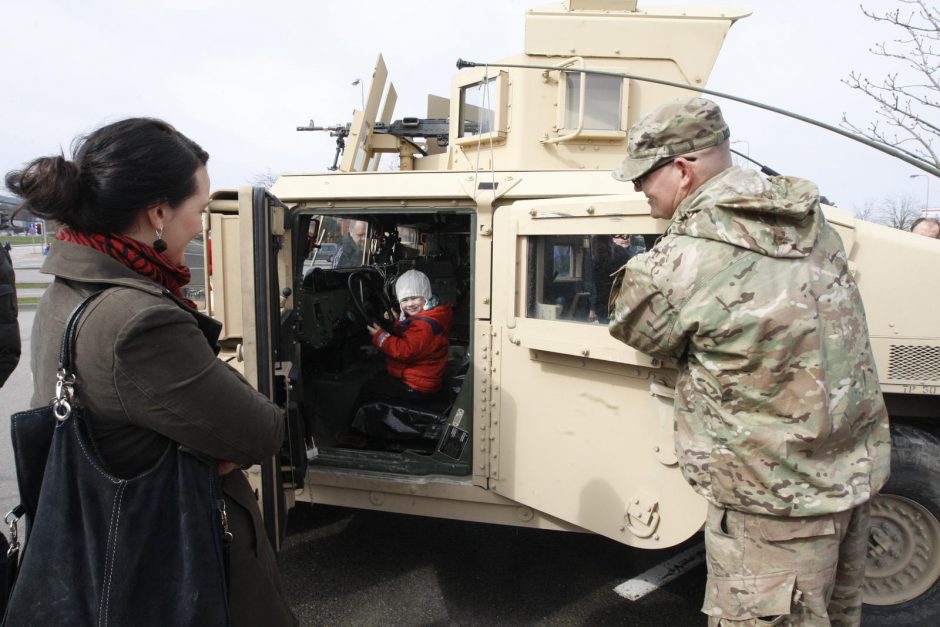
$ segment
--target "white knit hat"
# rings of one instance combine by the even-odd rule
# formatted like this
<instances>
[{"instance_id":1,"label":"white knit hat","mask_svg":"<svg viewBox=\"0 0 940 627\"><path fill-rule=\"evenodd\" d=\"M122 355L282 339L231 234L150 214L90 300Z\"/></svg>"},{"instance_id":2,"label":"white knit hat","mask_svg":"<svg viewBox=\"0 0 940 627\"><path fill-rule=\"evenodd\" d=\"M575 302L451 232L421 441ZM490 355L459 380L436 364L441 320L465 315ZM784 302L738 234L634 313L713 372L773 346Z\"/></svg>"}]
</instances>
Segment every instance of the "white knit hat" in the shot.
<instances>
[{"instance_id":1,"label":"white knit hat","mask_svg":"<svg viewBox=\"0 0 940 627\"><path fill-rule=\"evenodd\" d=\"M422 272L415 270L409 270L401 275L397 280L395 288L396 296L399 301L412 297L418 296L422 297L428 302L432 296L431 286L428 277Z\"/></svg>"}]
</instances>

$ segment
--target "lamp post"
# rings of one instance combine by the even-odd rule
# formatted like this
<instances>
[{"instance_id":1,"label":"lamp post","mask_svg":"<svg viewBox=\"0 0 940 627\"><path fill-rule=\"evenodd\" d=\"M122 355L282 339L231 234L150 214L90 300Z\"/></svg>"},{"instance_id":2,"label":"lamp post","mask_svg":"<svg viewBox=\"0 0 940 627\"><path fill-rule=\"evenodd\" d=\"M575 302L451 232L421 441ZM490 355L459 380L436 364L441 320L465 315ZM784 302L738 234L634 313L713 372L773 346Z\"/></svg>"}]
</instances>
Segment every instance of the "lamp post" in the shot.
<instances>
[{"instance_id":1,"label":"lamp post","mask_svg":"<svg viewBox=\"0 0 940 627\"><path fill-rule=\"evenodd\" d=\"M918 178L923 177L926 181L926 194L925 198L924 213L930 208L929 201L929 194L930 180L930 176L926 174L914 174L909 176L909 178Z\"/></svg>"},{"instance_id":2,"label":"lamp post","mask_svg":"<svg viewBox=\"0 0 940 627\"><path fill-rule=\"evenodd\" d=\"M750 163L750 159L749 155L750 147L748 140L732 140L730 143L731 147L737 144L745 144L745 151L744 156L739 153L736 155L744 158L746 162Z\"/></svg>"},{"instance_id":3,"label":"lamp post","mask_svg":"<svg viewBox=\"0 0 940 627\"><path fill-rule=\"evenodd\" d=\"M745 153L748 158L749 158L749 149L750 151L749 141L745 140L734 140L730 142L731 145L740 144L745 144Z\"/></svg>"},{"instance_id":4,"label":"lamp post","mask_svg":"<svg viewBox=\"0 0 940 627\"><path fill-rule=\"evenodd\" d=\"M361 107L364 112L364 88L362 83L362 79L358 78L351 83L352 87L353 86L359 85L361 94Z\"/></svg>"}]
</instances>

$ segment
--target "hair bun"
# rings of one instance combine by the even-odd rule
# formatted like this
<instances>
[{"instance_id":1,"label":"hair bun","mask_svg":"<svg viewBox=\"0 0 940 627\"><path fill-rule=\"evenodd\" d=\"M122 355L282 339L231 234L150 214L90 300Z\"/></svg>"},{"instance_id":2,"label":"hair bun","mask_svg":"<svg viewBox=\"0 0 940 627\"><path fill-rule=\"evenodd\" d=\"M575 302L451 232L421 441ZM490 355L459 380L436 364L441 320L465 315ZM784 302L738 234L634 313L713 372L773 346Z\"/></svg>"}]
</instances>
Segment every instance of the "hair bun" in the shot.
<instances>
[{"instance_id":1,"label":"hair bun","mask_svg":"<svg viewBox=\"0 0 940 627\"><path fill-rule=\"evenodd\" d=\"M84 203L79 165L60 155L35 159L22 170L8 173L4 181L8 189L23 199L23 205L36 215L43 218L69 222L68 216L80 210Z\"/></svg>"},{"instance_id":2,"label":"hair bun","mask_svg":"<svg viewBox=\"0 0 940 627\"><path fill-rule=\"evenodd\" d=\"M58 155L50 158L66 177L78 179L80 173L80 169L77 163L71 160L67 159L62 155Z\"/></svg>"}]
</instances>

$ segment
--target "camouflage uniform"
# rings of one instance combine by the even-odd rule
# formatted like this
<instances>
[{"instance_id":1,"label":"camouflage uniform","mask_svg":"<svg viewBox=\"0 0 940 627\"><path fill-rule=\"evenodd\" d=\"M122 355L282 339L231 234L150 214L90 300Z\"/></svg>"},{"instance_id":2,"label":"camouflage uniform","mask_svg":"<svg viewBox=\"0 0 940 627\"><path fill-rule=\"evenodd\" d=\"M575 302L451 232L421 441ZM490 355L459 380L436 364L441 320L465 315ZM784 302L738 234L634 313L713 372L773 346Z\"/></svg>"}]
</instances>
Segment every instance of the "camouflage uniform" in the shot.
<instances>
[{"instance_id":1,"label":"camouflage uniform","mask_svg":"<svg viewBox=\"0 0 940 627\"><path fill-rule=\"evenodd\" d=\"M868 522L868 502L886 481L890 464L888 420L875 369L861 300L839 237L823 218L815 184L791 177L764 178L753 171L732 167L708 180L678 205L669 228L651 252L634 257L619 273L610 298L610 334L643 352L678 363L675 405L676 448L684 478L711 503L705 531L710 576L703 611L711 616L710 624L768 624L759 618L778 615L782 624L858 624ZM627 161L615 175L628 180L649 171L668 152L656 146L658 133L682 138L685 123L707 140L686 146L685 152L720 144L728 135L714 131L717 106L701 98L666 113L656 111L631 130L630 155L638 145L654 155Z\"/></svg>"}]
</instances>

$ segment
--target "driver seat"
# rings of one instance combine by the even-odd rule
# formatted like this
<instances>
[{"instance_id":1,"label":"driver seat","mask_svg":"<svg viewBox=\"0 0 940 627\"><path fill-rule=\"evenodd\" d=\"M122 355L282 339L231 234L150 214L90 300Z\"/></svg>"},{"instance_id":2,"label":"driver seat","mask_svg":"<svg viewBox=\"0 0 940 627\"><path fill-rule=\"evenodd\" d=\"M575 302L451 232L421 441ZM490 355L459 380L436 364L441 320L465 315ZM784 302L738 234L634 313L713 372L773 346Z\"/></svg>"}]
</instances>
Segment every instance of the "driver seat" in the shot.
<instances>
[{"instance_id":1,"label":"driver seat","mask_svg":"<svg viewBox=\"0 0 940 627\"><path fill-rule=\"evenodd\" d=\"M377 401L364 405L358 409L352 423L354 429L363 433L371 439L381 440L389 448L418 448L432 451L445 429L451 409L462 386L469 368L470 356L467 351L462 357L449 360L443 378L443 384L439 393L430 398L416 399L411 403Z\"/></svg>"}]
</instances>

